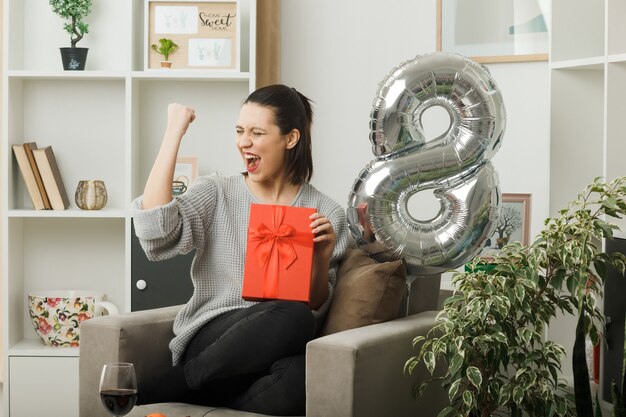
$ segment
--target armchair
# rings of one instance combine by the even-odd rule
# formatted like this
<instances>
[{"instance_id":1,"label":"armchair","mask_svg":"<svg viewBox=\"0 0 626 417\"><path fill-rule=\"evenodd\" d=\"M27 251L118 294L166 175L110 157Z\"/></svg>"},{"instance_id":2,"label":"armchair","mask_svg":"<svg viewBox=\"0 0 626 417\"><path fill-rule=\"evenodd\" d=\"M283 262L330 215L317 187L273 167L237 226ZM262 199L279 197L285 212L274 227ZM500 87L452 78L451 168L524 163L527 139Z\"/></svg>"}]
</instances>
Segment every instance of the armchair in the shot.
<instances>
[{"instance_id":1,"label":"armchair","mask_svg":"<svg viewBox=\"0 0 626 417\"><path fill-rule=\"evenodd\" d=\"M418 279L411 288L408 316L381 323L343 331L318 338L308 343L306 357L306 387L307 395L306 416L311 417L436 416L448 403L445 391L433 384L424 396L417 400L413 399L411 393L413 385L428 376L425 371L409 377L403 374L403 366L406 360L416 352L412 348L412 339L418 335L425 335L433 326L439 301L439 277ZM139 379L171 363L171 355L167 345L172 336L172 323L180 306L163 308L95 318L81 324L81 340L79 365L80 385L80 417L103 417L108 416L100 402L98 390L100 372L105 362L134 362ZM260 415L223 408L216 408L177 403L162 403L136 407L128 416L139 417L158 412L169 417L231 416L251 417Z\"/></svg>"}]
</instances>

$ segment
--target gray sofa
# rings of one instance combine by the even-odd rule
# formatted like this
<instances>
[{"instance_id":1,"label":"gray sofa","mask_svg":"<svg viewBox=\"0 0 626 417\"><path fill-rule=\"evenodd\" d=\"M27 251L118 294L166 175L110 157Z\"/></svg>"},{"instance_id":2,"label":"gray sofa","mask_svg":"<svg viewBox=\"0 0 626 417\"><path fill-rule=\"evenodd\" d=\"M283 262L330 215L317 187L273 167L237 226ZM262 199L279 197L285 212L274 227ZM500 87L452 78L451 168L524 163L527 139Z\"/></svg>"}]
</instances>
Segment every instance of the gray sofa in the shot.
<instances>
[{"instance_id":1,"label":"gray sofa","mask_svg":"<svg viewBox=\"0 0 626 417\"><path fill-rule=\"evenodd\" d=\"M424 335L433 327L439 304L439 277L435 279L418 279L411 289L408 315L391 321L344 331L315 339L307 344L306 369L307 417L369 417L436 416L448 403L446 394L440 386L432 385L427 393L418 400L413 399L411 392L414 385L428 376L423 369L412 376L403 375L403 366L406 360L417 352L411 347L414 336ZM117 361L134 363L139 379L172 362L168 344L172 336L173 319L180 306L94 318L81 324L81 338L79 368L80 380L80 417L109 417L100 401L98 390L99 378L103 364ZM168 417L231 416L251 417L260 415L221 408L204 407L178 403L164 403L135 407L129 416L142 417L152 413L161 413Z\"/></svg>"}]
</instances>

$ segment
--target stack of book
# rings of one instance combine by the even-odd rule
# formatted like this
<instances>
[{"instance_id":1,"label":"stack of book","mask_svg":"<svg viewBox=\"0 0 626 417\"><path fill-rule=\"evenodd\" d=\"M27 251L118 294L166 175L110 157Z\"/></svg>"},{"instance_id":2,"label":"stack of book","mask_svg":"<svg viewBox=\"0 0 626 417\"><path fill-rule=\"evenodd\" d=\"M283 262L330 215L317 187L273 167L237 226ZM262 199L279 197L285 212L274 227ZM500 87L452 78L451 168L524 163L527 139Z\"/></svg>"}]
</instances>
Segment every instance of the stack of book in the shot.
<instances>
[{"instance_id":1,"label":"stack of book","mask_svg":"<svg viewBox=\"0 0 626 417\"><path fill-rule=\"evenodd\" d=\"M17 144L12 146L17 162L21 172L34 207L37 210L66 210L69 206L69 201L55 157L51 146L47 146L42 148L38 148L35 142L29 142L22 145Z\"/></svg>"}]
</instances>

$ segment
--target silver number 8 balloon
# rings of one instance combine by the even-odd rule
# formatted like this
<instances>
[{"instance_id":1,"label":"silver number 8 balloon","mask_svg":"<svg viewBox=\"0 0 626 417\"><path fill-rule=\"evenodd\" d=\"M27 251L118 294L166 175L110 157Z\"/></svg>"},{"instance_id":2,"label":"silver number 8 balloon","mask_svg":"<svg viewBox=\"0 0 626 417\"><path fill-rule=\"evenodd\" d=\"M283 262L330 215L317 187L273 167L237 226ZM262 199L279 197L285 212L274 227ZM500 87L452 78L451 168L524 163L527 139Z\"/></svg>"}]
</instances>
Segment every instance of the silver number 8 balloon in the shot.
<instances>
[{"instance_id":1,"label":"silver number 8 balloon","mask_svg":"<svg viewBox=\"0 0 626 417\"><path fill-rule=\"evenodd\" d=\"M411 275L434 275L458 267L476 256L485 242L493 233L499 214L500 193L497 175L490 161L501 144L505 126L505 110L500 92L486 68L458 54L434 53L406 61L389 73L379 86L371 114L370 137L376 158L365 167L356 179L349 197L347 214L351 232L360 247L382 260L403 258ZM430 189L441 205L438 213L431 221L418 220L408 211L408 201L415 193ZM450 115L450 125L444 134L426 142L422 120L423 112L434 106L442 106Z\"/></svg>"}]
</instances>

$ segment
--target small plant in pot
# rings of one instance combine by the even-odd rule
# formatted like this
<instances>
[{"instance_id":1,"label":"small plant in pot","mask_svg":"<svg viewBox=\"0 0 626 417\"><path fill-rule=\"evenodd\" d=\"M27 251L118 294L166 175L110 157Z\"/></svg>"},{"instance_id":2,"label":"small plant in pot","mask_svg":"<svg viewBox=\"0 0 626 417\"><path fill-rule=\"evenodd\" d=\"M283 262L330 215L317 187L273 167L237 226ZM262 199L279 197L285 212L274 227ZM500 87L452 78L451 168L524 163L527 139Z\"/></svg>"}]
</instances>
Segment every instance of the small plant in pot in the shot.
<instances>
[{"instance_id":1,"label":"small plant in pot","mask_svg":"<svg viewBox=\"0 0 626 417\"><path fill-rule=\"evenodd\" d=\"M66 21L63 27L66 32L70 35L70 47L60 47L64 70L84 70L87 56L88 48L76 47L77 43L88 33L89 25L82 20L91 12L92 0L49 0L49 3L54 13L58 15Z\"/></svg>"},{"instance_id":2,"label":"small plant in pot","mask_svg":"<svg viewBox=\"0 0 626 417\"><path fill-rule=\"evenodd\" d=\"M172 64L169 60L169 55L173 53L178 49L178 45L170 39L165 38L161 38L159 41L160 46L155 45L157 44L152 44L151 47L154 51L162 55L165 59L161 61L161 67L170 68Z\"/></svg>"}]
</instances>

